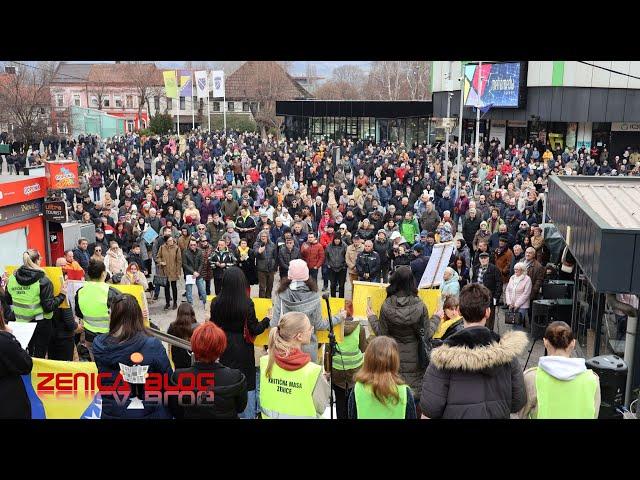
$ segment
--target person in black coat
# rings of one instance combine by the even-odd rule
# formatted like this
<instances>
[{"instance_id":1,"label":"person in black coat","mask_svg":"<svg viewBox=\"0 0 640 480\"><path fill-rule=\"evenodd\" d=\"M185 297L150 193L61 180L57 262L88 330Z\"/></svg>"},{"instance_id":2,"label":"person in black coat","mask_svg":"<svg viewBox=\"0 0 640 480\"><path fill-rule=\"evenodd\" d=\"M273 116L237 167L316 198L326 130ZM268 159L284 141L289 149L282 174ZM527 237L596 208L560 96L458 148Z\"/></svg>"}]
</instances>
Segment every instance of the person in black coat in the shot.
<instances>
[{"instance_id":1,"label":"person in black coat","mask_svg":"<svg viewBox=\"0 0 640 480\"><path fill-rule=\"evenodd\" d=\"M240 370L246 378L246 386L249 398L246 408L242 414L242 418L256 418L256 370L254 354L253 337L262 333L269 327L269 321L267 317L260 323L256 317L255 307L249 295L250 290L246 277L240 268L234 266L227 269L222 280L222 288L217 297L211 302L210 313L211 321L223 329L227 336L227 347L220 359L223 365Z\"/></svg>"},{"instance_id":2,"label":"person in black coat","mask_svg":"<svg viewBox=\"0 0 640 480\"><path fill-rule=\"evenodd\" d=\"M4 322L4 317L0 314L0 420L9 419L31 419L31 407L21 375L26 375L31 372L33 364L32 359L29 355L21 346Z\"/></svg>"},{"instance_id":3,"label":"person in black coat","mask_svg":"<svg viewBox=\"0 0 640 480\"><path fill-rule=\"evenodd\" d=\"M486 323L487 328L493 330L495 318L495 313L496 307L500 300L502 293L502 280L500 270L493 264L489 262L489 254L485 252L479 255L480 264L478 268L474 268L472 280L472 283L480 283L489 289L493 298L490 306L491 310L490 316Z\"/></svg>"},{"instance_id":4,"label":"person in black coat","mask_svg":"<svg viewBox=\"0 0 640 480\"><path fill-rule=\"evenodd\" d=\"M78 324L74 318L73 312L71 308L58 308L54 310L52 321L53 321L53 331L50 338L47 355L47 358L51 360L68 361L73 361L75 344L74 339L75 332L78 328Z\"/></svg>"}]
</instances>

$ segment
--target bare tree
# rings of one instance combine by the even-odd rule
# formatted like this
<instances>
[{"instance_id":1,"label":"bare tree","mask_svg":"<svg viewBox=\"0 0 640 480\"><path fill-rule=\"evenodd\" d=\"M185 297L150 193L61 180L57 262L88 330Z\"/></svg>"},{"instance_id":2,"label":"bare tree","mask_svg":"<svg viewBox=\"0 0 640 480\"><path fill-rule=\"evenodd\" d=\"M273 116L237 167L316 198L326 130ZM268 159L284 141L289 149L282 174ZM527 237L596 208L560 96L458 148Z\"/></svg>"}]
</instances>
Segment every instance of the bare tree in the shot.
<instances>
[{"instance_id":1,"label":"bare tree","mask_svg":"<svg viewBox=\"0 0 640 480\"><path fill-rule=\"evenodd\" d=\"M405 72L405 76L407 88L407 95L409 100L426 100L430 98L430 90L431 62L425 61L411 61L406 63Z\"/></svg>"},{"instance_id":2,"label":"bare tree","mask_svg":"<svg viewBox=\"0 0 640 480\"><path fill-rule=\"evenodd\" d=\"M344 65L334 69L332 73L332 78L325 82L316 89L315 93L315 97L319 99L338 100L356 100L362 98L362 90L366 80L365 72L359 67L355 65Z\"/></svg>"},{"instance_id":3,"label":"bare tree","mask_svg":"<svg viewBox=\"0 0 640 480\"><path fill-rule=\"evenodd\" d=\"M274 129L279 133L281 121L276 115L275 105L277 100L290 99L297 95L292 91L296 88L292 85L293 81L287 74L281 65L276 62L247 62L243 67L247 77L241 88L242 96L250 101L250 109L255 121L260 128L262 136L266 137L267 130Z\"/></svg>"},{"instance_id":4,"label":"bare tree","mask_svg":"<svg viewBox=\"0 0 640 480\"><path fill-rule=\"evenodd\" d=\"M425 100L430 97L429 83L431 68L430 62L424 61L377 61L372 63L372 67L365 88L366 94L369 98L383 100Z\"/></svg>"},{"instance_id":5,"label":"bare tree","mask_svg":"<svg viewBox=\"0 0 640 480\"><path fill-rule=\"evenodd\" d=\"M150 106L150 102L155 96L159 96L163 94L163 87L159 79L159 73L154 63L147 63L135 62L131 67L131 80L135 88L138 99L138 118L141 119L142 109L146 102L148 116L151 117Z\"/></svg>"},{"instance_id":6,"label":"bare tree","mask_svg":"<svg viewBox=\"0 0 640 480\"><path fill-rule=\"evenodd\" d=\"M364 84L366 80L366 75L364 71L359 66L355 65L347 64L333 69L332 74L333 79L337 81L341 81L347 83L355 88L361 88Z\"/></svg>"},{"instance_id":7,"label":"bare tree","mask_svg":"<svg viewBox=\"0 0 640 480\"><path fill-rule=\"evenodd\" d=\"M110 73L106 68L101 68L101 66L93 66L90 73L90 77L88 89L88 93L96 96L98 103L98 109L102 111L103 105L103 99L108 95L110 79L109 77ZM91 105L90 98L86 98L89 105Z\"/></svg>"},{"instance_id":8,"label":"bare tree","mask_svg":"<svg viewBox=\"0 0 640 480\"><path fill-rule=\"evenodd\" d=\"M38 62L32 67L21 65L16 67L15 73L0 75L0 114L5 122L15 123L14 132L14 137L28 142L32 142L46 135L50 120L48 113L51 107L51 99L49 89L49 85L54 75L57 66L56 62Z\"/></svg>"}]
</instances>

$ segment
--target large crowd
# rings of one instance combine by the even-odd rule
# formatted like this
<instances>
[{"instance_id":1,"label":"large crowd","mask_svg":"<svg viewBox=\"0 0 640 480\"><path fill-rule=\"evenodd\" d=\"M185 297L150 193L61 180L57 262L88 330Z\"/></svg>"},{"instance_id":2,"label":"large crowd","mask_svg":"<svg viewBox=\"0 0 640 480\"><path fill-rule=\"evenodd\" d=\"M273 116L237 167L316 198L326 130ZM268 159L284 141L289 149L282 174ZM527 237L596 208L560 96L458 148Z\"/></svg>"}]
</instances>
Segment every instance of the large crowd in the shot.
<instances>
[{"instance_id":1,"label":"large crowd","mask_svg":"<svg viewBox=\"0 0 640 480\"><path fill-rule=\"evenodd\" d=\"M45 159L65 158L79 162L80 188L63 191L73 221L96 224L96 241L80 238L77 247L55 261L71 277L143 285L151 302L164 298L165 308L179 310L169 333L194 343L195 367L186 354L176 367L198 368L198 355L244 372L244 399L220 416L279 415L270 391L260 409L257 390L275 370L281 376L297 368L317 379L311 402L297 416L308 418L324 412L328 388L312 366L318 361L316 332L329 327L321 315L319 289L350 300L354 280L389 283L387 300L378 315L369 308L367 321L376 337L371 343L348 307L333 319L345 323L346 346L358 360L340 369L344 354L333 358L334 388L339 418L379 414L389 395L407 408L394 409L394 418L503 418L527 408L526 418L537 405L530 400L516 358L527 342L523 338L533 300L540 297L543 283L572 271L572 257L566 254L559 265L550 264L543 230L544 198L549 175L637 175L640 167L634 152L610 158L605 149L554 149L538 142L504 146L494 139L480 145L478 155L464 144L460 173L455 166L457 145L453 142L446 167L444 146L381 142L262 138L255 133L191 131L182 142L174 136L141 137L135 134L105 139L85 135L69 142L52 139L30 147L21 146L5 159L9 165L37 164ZM441 309L428 313L416 291L436 243L454 242L455 247L441 285ZM73 335L80 336L83 322L64 317L30 355L45 357L48 343L64 328L70 349L48 358L73 359ZM564 325L550 325L548 349L568 358L575 342ZM198 326L193 313L194 285L200 303L206 306L208 294L215 293L210 312L213 326ZM258 297L275 299L268 319L257 319L248 291L258 284ZM250 341L271 325L269 350L260 363ZM500 352L465 364L465 348L492 344ZM501 306L516 331L499 337L494 331L496 313ZM118 338L143 330L138 324L122 330L121 321L135 322L134 303L114 311L127 312L132 318L118 321ZM100 350L89 342L91 356L99 365L110 343L92 335ZM475 384L464 376L506 365L501 373ZM223 335L227 347L211 357L200 350L210 343L218 346ZM457 382L466 386L448 399L445 386ZM553 368L585 371L582 367L560 361ZM63 299L53 298L44 309L54 313ZM4 295L5 318L12 316L10 295ZM180 305L179 280L184 280L186 304ZM30 253L24 268L36 268L37 258ZM467 373L445 373L453 362ZM421 344L431 353L422 359ZM393 374L380 377L381 369ZM544 370L553 376L558 370Z\"/></svg>"}]
</instances>

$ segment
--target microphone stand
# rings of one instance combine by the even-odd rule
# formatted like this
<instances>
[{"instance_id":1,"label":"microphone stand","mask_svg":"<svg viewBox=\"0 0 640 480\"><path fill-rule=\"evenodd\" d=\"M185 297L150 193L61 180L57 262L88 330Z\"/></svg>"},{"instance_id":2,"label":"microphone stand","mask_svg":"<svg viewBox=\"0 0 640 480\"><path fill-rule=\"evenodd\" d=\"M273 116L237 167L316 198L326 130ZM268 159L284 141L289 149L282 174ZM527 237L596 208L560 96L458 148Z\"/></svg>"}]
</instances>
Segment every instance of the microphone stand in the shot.
<instances>
[{"instance_id":1,"label":"microphone stand","mask_svg":"<svg viewBox=\"0 0 640 480\"><path fill-rule=\"evenodd\" d=\"M336 350L337 344L333 330L333 326L332 317L328 293L321 296L325 301L327 307L329 324L329 335L328 333L329 341L329 369L330 397L330 419L333 420L334 418L334 413L333 411L334 403L333 394L334 396L333 387L333 378L332 374L333 362L333 355Z\"/></svg>"}]
</instances>

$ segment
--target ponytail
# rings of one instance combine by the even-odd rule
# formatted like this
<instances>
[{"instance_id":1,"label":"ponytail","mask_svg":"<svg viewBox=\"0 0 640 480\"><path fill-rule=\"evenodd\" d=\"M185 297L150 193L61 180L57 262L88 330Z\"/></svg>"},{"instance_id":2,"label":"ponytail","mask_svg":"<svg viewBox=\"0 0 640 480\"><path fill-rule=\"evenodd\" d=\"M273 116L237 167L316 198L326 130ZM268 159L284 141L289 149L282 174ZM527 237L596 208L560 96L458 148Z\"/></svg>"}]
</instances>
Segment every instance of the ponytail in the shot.
<instances>
[{"instance_id":1,"label":"ponytail","mask_svg":"<svg viewBox=\"0 0 640 480\"><path fill-rule=\"evenodd\" d=\"M268 354L269 358L265 375L270 378L276 354L280 356L287 356L294 347L292 340L295 335L304 331L305 327L309 324L309 320L306 314L299 312L289 312L281 317L278 323L277 327L271 328L269 335L268 350Z\"/></svg>"},{"instance_id":2,"label":"ponytail","mask_svg":"<svg viewBox=\"0 0 640 480\"><path fill-rule=\"evenodd\" d=\"M39 264L40 260L40 255L38 251L34 249L30 249L23 253L23 266L24 266L30 269L43 271Z\"/></svg>"}]
</instances>

